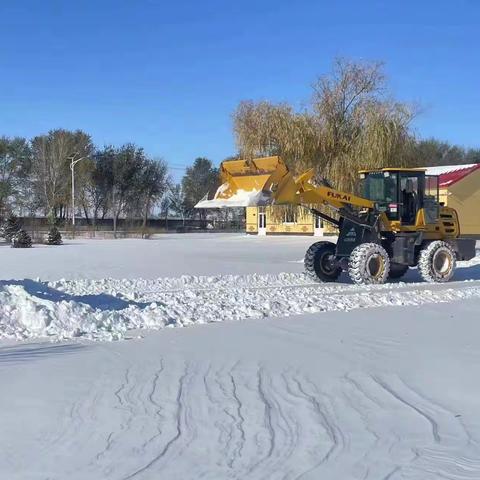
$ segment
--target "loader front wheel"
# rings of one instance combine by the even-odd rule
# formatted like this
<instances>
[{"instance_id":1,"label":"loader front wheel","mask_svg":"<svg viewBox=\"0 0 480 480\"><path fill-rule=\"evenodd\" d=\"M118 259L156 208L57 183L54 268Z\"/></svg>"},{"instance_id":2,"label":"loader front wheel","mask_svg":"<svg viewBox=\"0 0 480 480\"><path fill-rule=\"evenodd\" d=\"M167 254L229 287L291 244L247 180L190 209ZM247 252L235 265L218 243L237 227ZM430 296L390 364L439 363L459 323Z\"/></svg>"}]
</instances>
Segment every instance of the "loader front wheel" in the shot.
<instances>
[{"instance_id":1,"label":"loader front wheel","mask_svg":"<svg viewBox=\"0 0 480 480\"><path fill-rule=\"evenodd\" d=\"M450 280L453 275L456 265L456 254L450 245L443 241L433 241L421 250L418 263L418 269L422 277L426 282L437 283L446 282Z\"/></svg>"},{"instance_id":2,"label":"loader front wheel","mask_svg":"<svg viewBox=\"0 0 480 480\"><path fill-rule=\"evenodd\" d=\"M390 262L389 257L385 249L380 245L373 243L365 243L356 247L351 253L348 266L348 272L352 281L357 284L384 284L388 277L390 270Z\"/></svg>"},{"instance_id":3,"label":"loader front wheel","mask_svg":"<svg viewBox=\"0 0 480 480\"><path fill-rule=\"evenodd\" d=\"M341 272L341 268L337 264L335 260L335 252L336 248L335 244L331 242L321 241L322 242L317 242L310 246L305 255L304 262L305 271L308 276L318 281L327 282L333 282L337 280Z\"/></svg>"}]
</instances>

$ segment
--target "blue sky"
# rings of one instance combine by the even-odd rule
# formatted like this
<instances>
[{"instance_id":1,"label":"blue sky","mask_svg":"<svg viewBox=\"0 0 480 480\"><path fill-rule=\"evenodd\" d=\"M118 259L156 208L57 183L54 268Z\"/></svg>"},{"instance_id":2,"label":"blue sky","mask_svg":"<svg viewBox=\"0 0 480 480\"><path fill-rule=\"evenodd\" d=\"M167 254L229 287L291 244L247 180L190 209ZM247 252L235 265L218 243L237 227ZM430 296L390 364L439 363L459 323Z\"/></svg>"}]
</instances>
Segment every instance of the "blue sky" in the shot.
<instances>
[{"instance_id":1,"label":"blue sky","mask_svg":"<svg viewBox=\"0 0 480 480\"><path fill-rule=\"evenodd\" d=\"M97 144L119 144L130 141L142 146L153 156L162 156L174 166L190 164L196 156L206 156L217 162L235 152L231 123L231 113L241 99L267 99L300 105L309 99L311 83L318 75L328 71L335 56L368 60L384 60L393 93L399 98L420 103L425 110L414 125L422 137L434 136L467 146L480 146L480 2L473 0L442 1L310 0L225 1L95 0L70 1L66 0L3 0L0 4L0 135L18 135L30 137L58 127L73 129L80 128L90 133Z\"/></svg>"}]
</instances>

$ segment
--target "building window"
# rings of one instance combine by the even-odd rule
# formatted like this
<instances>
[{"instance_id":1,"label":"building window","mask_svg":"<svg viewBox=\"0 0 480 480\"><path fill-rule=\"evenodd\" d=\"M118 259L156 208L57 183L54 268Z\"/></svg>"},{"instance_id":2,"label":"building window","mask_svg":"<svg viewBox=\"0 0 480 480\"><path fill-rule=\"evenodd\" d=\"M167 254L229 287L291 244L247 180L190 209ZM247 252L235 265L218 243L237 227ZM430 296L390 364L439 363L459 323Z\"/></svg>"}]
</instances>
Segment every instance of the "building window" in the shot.
<instances>
[{"instance_id":1,"label":"building window","mask_svg":"<svg viewBox=\"0 0 480 480\"><path fill-rule=\"evenodd\" d=\"M324 228L324 222L322 218L316 215L314 217L314 226L317 230L318 229Z\"/></svg>"},{"instance_id":2,"label":"building window","mask_svg":"<svg viewBox=\"0 0 480 480\"><path fill-rule=\"evenodd\" d=\"M296 223L297 221L297 215L296 211L292 209L289 209L285 211L284 216L284 222L282 223L291 224Z\"/></svg>"},{"instance_id":3,"label":"building window","mask_svg":"<svg viewBox=\"0 0 480 480\"><path fill-rule=\"evenodd\" d=\"M261 229L265 229L266 227L266 212L265 207L258 207L258 227Z\"/></svg>"}]
</instances>

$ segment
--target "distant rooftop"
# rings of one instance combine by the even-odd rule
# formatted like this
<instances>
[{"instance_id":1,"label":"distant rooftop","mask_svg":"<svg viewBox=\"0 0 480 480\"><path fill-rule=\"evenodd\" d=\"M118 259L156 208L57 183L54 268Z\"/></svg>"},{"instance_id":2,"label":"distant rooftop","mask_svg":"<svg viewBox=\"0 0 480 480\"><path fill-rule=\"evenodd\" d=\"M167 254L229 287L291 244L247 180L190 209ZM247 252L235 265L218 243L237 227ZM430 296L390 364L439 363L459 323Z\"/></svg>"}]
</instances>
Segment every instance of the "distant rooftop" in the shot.
<instances>
[{"instance_id":1,"label":"distant rooftop","mask_svg":"<svg viewBox=\"0 0 480 480\"><path fill-rule=\"evenodd\" d=\"M430 167L426 167L426 175L439 175L439 187L447 187L455 183L468 175L474 171L480 168L480 164L468 164L464 165L453 165Z\"/></svg>"}]
</instances>

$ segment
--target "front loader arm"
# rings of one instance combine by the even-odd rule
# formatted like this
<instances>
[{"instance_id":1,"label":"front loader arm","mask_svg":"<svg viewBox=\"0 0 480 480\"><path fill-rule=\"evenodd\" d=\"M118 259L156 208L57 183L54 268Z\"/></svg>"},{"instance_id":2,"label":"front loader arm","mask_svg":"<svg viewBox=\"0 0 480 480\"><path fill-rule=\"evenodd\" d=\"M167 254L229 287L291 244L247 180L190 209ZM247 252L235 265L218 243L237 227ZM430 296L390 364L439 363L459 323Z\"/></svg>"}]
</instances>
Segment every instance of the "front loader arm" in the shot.
<instances>
[{"instance_id":1,"label":"front loader arm","mask_svg":"<svg viewBox=\"0 0 480 480\"><path fill-rule=\"evenodd\" d=\"M338 211L343 210L349 211L353 207L364 209L374 209L374 202L352 194L339 191L325 185L317 186L311 182L314 175L314 170L310 169L295 179L283 161L278 157L267 157L250 160L237 160L223 162L221 166L221 176L222 184L217 191L213 200L201 200L195 208L214 208L265 205L328 205Z\"/></svg>"},{"instance_id":2,"label":"front loader arm","mask_svg":"<svg viewBox=\"0 0 480 480\"><path fill-rule=\"evenodd\" d=\"M348 193L342 192L324 185L317 186L310 182L314 175L314 170L310 169L295 179L286 167L276 170L271 176L265 187L272 191L272 204L319 204L328 205L337 210L351 206L359 208L374 209L374 203L367 199Z\"/></svg>"},{"instance_id":3,"label":"front loader arm","mask_svg":"<svg viewBox=\"0 0 480 480\"><path fill-rule=\"evenodd\" d=\"M298 182L297 179L298 190L296 195L297 199L296 203L309 204L322 204L331 206L338 210L347 206L370 209L374 209L374 203L367 199L348 193L343 192L326 186L315 186L308 182Z\"/></svg>"}]
</instances>

